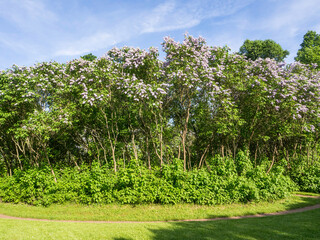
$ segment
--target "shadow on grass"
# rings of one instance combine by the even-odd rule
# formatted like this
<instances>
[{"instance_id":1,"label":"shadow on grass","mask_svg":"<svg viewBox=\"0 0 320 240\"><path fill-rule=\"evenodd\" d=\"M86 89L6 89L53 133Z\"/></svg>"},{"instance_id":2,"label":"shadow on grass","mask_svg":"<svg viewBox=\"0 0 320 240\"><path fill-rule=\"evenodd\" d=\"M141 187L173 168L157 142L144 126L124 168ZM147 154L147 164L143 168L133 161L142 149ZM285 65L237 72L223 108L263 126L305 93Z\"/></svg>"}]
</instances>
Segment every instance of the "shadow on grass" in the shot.
<instances>
[{"instance_id":1,"label":"shadow on grass","mask_svg":"<svg viewBox=\"0 0 320 240\"><path fill-rule=\"evenodd\" d=\"M320 239L320 209L308 211L301 213L297 213L279 216L275 216L259 218L255 218L235 220L224 220L208 222L188 222L170 223L168 228L163 229L149 229L154 235L153 240L168 239L224 239L230 239L234 240L241 239L249 239L276 240L291 239L316 240Z\"/></svg>"},{"instance_id":2,"label":"shadow on grass","mask_svg":"<svg viewBox=\"0 0 320 240\"><path fill-rule=\"evenodd\" d=\"M305 197L301 197L301 202L299 203L288 203L287 205L283 204L286 206L286 210L288 210L300 208L312 205L319 204L320 202L320 198L313 198Z\"/></svg>"},{"instance_id":3,"label":"shadow on grass","mask_svg":"<svg viewBox=\"0 0 320 240\"><path fill-rule=\"evenodd\" d=\"M287 202L289 203L283 203L284 209L283 211L298 209L313 205L320 204L320 198L314 198L300 197L301 201L298 203L293 203ZM246 211L242 212L242 216L258 214L264 214L265 209L260 211L257 211L250 207L249 206L248 211ZM228 216L228 214L222 215L224 214L216 214L218 215L211 214L206 217L206 219L222 218L226 217L230 217L230 213Z\"/></svg>"},{"instance_id":4,"label":"shadow on grass","mask_svg":"<svg viewBox=\"0 0 320 240\"><path fill-rule=\"evenodd\" d=\"M283 203L284 209L283 211L293 210L315 205L318 204L320 204L320 198L313 198L301 197L301 202L297 203ZM244 217L246 215L253 215L249 207L248 211L243 213ZM262 211L258 211L254 214L263 214L266 212ZM214 218L218 216L212 215L211 215L207 218ZM229 217L227 216L222 216L225 217Z\"/></svg>"}]
</instances>

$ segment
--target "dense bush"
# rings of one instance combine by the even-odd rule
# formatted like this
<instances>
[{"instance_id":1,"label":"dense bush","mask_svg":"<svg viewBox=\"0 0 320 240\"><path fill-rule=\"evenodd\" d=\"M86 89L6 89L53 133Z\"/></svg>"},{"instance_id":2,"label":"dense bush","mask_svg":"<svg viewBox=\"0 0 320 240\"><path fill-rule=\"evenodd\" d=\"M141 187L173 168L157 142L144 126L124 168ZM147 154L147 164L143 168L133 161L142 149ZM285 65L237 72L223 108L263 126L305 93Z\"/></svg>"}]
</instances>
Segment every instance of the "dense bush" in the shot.
<instances>
[{"instance_id":1,"label":"dense bush","mask_svg":"<svg viewBox=\"0 0 320 240\"><path fill-rule=\"evenodd\" d=\"M299 164L293 168L293 169L290 173L292 180L299 186L299 190L302 191L309 192L320 193L320 162L313 163L312 165L309 165L305 162L300 162L300 164Z\"/></svg>"},{"instance_id":2,"label":"dense bush","mask_svg":"<svg viewBox=\"0 0 320 240\"><path fill-rule=\"evenodd\" d=\"M169 165L164 165L162 169L150 170L140 165L133 159L127 167L115 173L104 166L100 166L96 163L90 167L82 166L80 170L72 168L55 169L57 182L55 182L49 168L35 169L35 168L24 171L18 171L11 177L7 176L0 179L0 197L3 202L22 202L35 205L49 205L53 203L75 202L88 204L95 203L111 203L132 204L155 203L165 204L190 203L204 205L280 199L286 196L296 189L295 184L287 177L283 175L283 168L278 167L268 174L263 166L256 168L251 167L243 171L238 171L240 164L235 164L235 159L215 157L210 160L211 171L204 169L195 169L191 171L183 171L183 162L175 161ZM245 163L250 165L250 160Z\"/></svg>"}]
</instances>

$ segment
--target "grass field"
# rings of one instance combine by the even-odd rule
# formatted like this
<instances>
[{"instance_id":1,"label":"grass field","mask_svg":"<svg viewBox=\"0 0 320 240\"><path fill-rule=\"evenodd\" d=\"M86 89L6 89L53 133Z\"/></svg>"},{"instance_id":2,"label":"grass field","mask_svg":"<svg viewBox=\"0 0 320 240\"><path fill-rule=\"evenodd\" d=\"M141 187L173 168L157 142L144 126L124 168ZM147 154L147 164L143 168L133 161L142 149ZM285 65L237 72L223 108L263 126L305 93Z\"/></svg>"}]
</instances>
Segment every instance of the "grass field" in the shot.
<instances>
[{"instance_id":1,"label":"grass field","mask_svg":"<svg viewBox=\"0 0 320 240\"><path fill-rule=\"evenodd\" d=\"M209 222L190 222L168 223L80 223L58 222L44 222L4 219L0 219L0 239L16 240L41 239L78 239L110 239L114 240L149 239L157 240L164 239L231 239L235 240L239 239L257 239L266 240L301 239L305 240L314 239L319 239L320 233L320 209L299 213L291 214L280 216L273 216L269 217L234 220L225 220Z\"/></svg>"},{"instance_id":2,"label":"grass field","mask_svg":"<svg viewBox=\"0 0 320 240\"><path fill-rule=\"evenodd\" d=\"M290 239L317 240L320 235L320 209L279 216L232 220L223 220L207 222L175 222L145 223L97 223L63 222L33 221L6 219L0 219L0 239L16 240L25 239L107 239L117 240L148 239L158 240L163 239L258 239L265 240ZM285 200L268 203L242 205L236 204L213 207L189 207L190 214L186 205L172 206L166 206L161 210L161 206L112 206L92 206L86 207L78 205L56 205L47 208L0 203L0 213L15 216L48 218L53 219L62 219L68 215L65 219L84 220L114 220L121 216L126 220L151 220L151 215L156 213L149 209L156 208L159 214L157 217L167 214L172 217L185 216L204 216L209 217L238 215L242 213L252 214L257 213L285 210L319 203L320 199L298 197L294 196ZM177 216L169 212L174 210L181 211ZM111 213L116 215L119 210L121 215L111 218ZM143 211L135 219L134 215L139 211ZM201 213L196 214L197 210Z\"/></svg>"},{"instance_id":3,"label":"grass field","mask_svg":"<svg viewBox=\"0 0 320 240\"><path fill-rule=\"evenodd\" d=\"M91 206L75 204L53 205L48 207L36 206L31 206L23 204L18 204L0 203L0 214L19 217L32 218L52 219L59 220L94 220L99 221L103 220L108 221L160 221L186 219L195 219L221 217L239 216L282 211L320 203L320 199L310 198L295 196L289 198L272 202L268 202L241 204L235 204L216 206L203 206L187 204L167 205L89 205Z\"/></svg>"}]
</instances>

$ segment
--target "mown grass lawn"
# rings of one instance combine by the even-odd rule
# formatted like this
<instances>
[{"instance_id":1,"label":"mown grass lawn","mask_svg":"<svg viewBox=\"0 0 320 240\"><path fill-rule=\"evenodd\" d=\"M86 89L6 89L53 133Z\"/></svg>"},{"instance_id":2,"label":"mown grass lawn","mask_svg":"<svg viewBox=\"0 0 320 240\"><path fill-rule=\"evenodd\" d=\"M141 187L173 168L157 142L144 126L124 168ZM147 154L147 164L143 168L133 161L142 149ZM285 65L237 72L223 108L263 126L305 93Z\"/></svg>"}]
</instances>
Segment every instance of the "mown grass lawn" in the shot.
<instances>
[{"instance_id":1,"label":"mown grass lawn","mask_svg":"<svg viewBox=\"0 0 320 240\"><path fill-rule=\"evenodd\" d=\"M118 205L114 204L110 205L89 205L91 206L76 204L52 205L48 207L36 206L31 206L24 204L20 204L0 203L0 214L19 217L64 220L69 220L122 221L161 221L187 219L195 219L236 216L251 215L255 214L276 212L303 207L320 203L320 199L310 198L295 196L291 196L286 199L270 202L239 204L235 204L212 206L203 206L188 204L166 205Z\"/></svg>"},{"instance_id":2,"label":"mown grass lawn","mask_svg":"<svg viewBox=\"0 0 320 240\"><path fill-rule=\"evenodd\" d=\"M264 240L291 239L315 240L320 238L320 209L278 216L232 220L224 220L204 222L164 222L108 223L64 222L34 221L7 219L0 219L0 239L16 240L41 239L110 239L114 240L151 239L155 240L166 239L243 239L260 239ZM189 218L208 218L226 216L231 216L280 211L319 203L320 199L293 196L287 199L270 203L246 204L248 205L235 204L212 207L203 207L187 205L161 206L120 206L116 205L111 206L85 206L71 204L65 205L54 205L50 207L36 207L20 204L16 205L12 204L0 203L0 213L15 216L54 219L95 220L116 220L121 216L123 220L144 221Z\"/></svg>"},{"instance_id":3,"label":"mown grass lawn","mask_svg":"<svg viewBox=\"0 0 320 240\"><path fill-rule=\"evenodd\" d=\"M149 239L157 240L164 239L233 239L255 239L268 240L301 239L305 240L314 239L319 239L320 233L320 209L308 211L307 212L259 218L232 220L225 220L209 222L187 222L165 223L93 223L47 222L30 221L6 219L0 219L0 239L16 240L41 239L78 239L110 239L114 240Z\"/></svg>"}]
</instances>

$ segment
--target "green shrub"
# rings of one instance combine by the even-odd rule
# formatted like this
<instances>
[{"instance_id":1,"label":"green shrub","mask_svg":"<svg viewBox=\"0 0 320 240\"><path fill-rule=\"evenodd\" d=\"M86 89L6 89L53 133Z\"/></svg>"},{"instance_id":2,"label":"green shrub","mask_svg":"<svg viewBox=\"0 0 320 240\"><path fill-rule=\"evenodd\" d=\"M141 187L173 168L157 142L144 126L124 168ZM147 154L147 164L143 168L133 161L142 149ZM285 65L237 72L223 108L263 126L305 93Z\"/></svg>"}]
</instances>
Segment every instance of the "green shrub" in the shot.
<instances>
[{"instance_id":1,"label":"green shrub","mask_svg":"<svg viewBox=\"0 0 320 240\"><path fill-rule=\"evenodd\" d=\"M25 171L16 171L13 176L0 178L0 199L5 202L22 202L35 205L49 205L53 203L75 202L87 204L100 203L141 204L154 203L164 204L191 203L203 205L209 205L229 203L268 200L283 198L297 188L289 177L285 176L283 167L275 167L268 175L264 166L253 168L246 155L241 154L236 159L216 157L208 161L211 167L210 173L207 169L195 169L191 171L183 171L183 166L180 160L173 160L170 165L164 165L161 169L157 168L150 170L142 166L138 161L132 160L126 168L122 168L116 173L94 162L90 167L82 165L81 170L73 168L54 169L57 179L56 183L49 168L35 169L29 169Z\"/></svg>"},{"instance_id":2,"label":"green shrub","mask_svg":"<svg viewBox=\"0 0 320 240\"><path fill-rule=\"evenodd\" d=\"M320 162L315 162L313 165L309 166L305 163L300 164L300 165L295 167L293 171L291 171L291 178L292 178L294 182L296 182L299 187L299 190L307 192L320 193Z\"/></svg>"}]
</instances>

